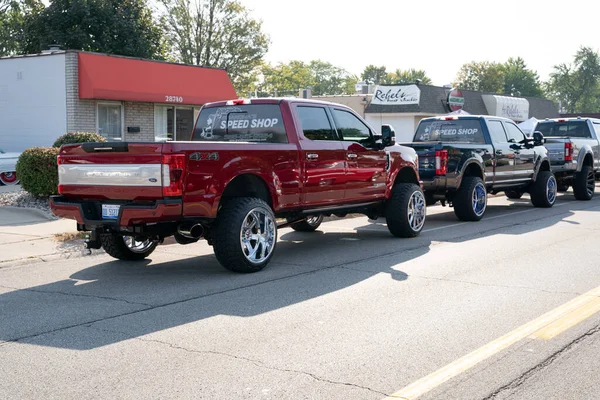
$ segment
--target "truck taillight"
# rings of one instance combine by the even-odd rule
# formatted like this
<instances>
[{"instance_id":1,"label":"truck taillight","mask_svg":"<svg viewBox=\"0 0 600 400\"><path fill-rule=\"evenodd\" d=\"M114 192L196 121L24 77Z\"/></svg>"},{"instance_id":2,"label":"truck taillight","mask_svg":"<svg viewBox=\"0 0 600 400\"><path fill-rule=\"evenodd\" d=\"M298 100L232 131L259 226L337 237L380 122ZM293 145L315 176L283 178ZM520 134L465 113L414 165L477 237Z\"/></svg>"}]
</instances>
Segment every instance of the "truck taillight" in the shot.
<instances>
[{"instance_id":1,"label":"truck taillight","mask_svg":"<svg viewBox=\"0 0 600 400\"><path fill-rule=\"evenodd\" d=\"M173 154L171 155L163 155L162 160L162 174L163 196L168 197L182 196L183 192L183 186L185 171L185 154Z\"/></svg>"},{"instance_id":2,"label":"truck taillight","mask_svg":"<svg viewBox=\"0 0 600 400\"><path fill-rule=\"evenodd\" d=\"M565 142L564 145L564 160L567 161L572 161L573 159L573 146L571 142Z\"/></svg>"},{"instance_id":3,"label":"truck taillight","mask_svg":"<svg viewBox=\"0 0 600 400\"><path fill-rule=\"evenodd\" d=\"M436 166L436 175L445 175L447 171L448 155L448 154L447 150L437 150L435 154Z\"/></svg>"}]
</instances>

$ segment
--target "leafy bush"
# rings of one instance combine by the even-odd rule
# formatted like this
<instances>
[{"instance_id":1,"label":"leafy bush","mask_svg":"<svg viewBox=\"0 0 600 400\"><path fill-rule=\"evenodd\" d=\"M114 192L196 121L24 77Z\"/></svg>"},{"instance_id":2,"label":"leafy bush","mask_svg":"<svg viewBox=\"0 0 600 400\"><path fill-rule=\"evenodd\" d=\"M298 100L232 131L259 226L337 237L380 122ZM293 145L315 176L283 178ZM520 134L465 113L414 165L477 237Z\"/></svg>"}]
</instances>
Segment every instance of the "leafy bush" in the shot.
<instances>
[{"instance_id":1,"label":"leafy bush","mask_svg":"<svg viewBox=\"0 0 600 400\"><path fill-rule=\"evenodd\" d=\"M16 171L20 181L22 188L31 194L38 197L47 197L53 194L58 194L58 176L57 157L59 152L59 148L41 148L30 148L24 151L20 156L16 165Z\"/></svg>"},{"instance_id":2,"label":"leafy bush","mask_svg":"<svg viewBox=\"0 0 600 400\"><path fill-rule=\"evenodd\" d=\"M73 144L91 142L106 142L106 139L99 134L94 132L72 132L64 134L60 137L54 142L53 147L59 148L63 145L68 144Z\"/></svg>"}]
</instances>

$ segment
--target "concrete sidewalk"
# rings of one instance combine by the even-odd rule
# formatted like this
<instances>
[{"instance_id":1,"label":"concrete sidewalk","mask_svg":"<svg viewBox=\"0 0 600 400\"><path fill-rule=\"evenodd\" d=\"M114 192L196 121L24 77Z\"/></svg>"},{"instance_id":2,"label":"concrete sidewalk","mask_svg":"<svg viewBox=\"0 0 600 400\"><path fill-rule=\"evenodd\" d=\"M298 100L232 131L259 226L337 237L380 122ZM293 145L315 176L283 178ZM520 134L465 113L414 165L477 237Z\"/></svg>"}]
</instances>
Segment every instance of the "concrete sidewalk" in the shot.
<instances>
[{"instance_id":1,"label":"concrete sidewalk","mask_svg":"<svg viewBox=\"0 0 600 400\"><path fill-rule=\"evenodd\" d=\"M62 219L53 220L43 212L39 210L13 207L0 207L0 268L9 264L6 263L22 260L43 259L44 257L66 255L71 252L82 252L81 242L71 244L70 246L56 239L55 234L77 232L75 221Z\"/></svg>"}]
</instances>

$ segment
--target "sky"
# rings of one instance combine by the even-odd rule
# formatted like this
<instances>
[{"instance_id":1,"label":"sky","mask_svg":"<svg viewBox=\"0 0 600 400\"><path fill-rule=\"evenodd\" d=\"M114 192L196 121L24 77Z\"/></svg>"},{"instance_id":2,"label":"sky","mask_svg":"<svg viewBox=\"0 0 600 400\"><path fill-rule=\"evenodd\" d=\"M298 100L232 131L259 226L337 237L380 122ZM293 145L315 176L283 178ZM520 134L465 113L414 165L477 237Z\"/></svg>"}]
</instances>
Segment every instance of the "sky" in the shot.
<instances>
[{"instance_id":1,"label":"sky","mask_svg":"<svg viewBox=\"0 0 600 400\"><path fill-rule=\"evenodd\" d=\"M600 27L597 22L600 2L575 0L568 1L514 0L493 1L489 0L418 0L414 1L396 0L343 1L339 0L239 0L252 12L252 16L263 21L263 31L270 36L271 44L266 60L274 63L295 60L307 61L318 59L329 62L359 76L367 64L385 65L390 72L396 69L424 69L435 85L451 84L462 64L474 61L504 62L510 57L522 57L529 68L538 72L541 80L547 80L553 66L562 63L571 63L579 46L589 46L596 51L600 51Z\"/></svg>"}]
</instances>

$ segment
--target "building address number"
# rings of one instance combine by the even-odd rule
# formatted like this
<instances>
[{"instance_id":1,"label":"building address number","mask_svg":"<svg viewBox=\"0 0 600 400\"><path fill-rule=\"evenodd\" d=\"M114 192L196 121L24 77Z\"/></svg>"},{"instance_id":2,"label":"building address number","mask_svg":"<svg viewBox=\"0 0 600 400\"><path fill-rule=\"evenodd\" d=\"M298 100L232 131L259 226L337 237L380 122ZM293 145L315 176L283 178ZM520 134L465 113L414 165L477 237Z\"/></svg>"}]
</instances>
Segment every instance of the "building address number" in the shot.
<instances>
[{"instance_id":1,"label":"building address number","mask_svg":"<svg viewBox=\"0 0 600 400\"><path fill-rule=\"evenodd\" d=\"M166 102L172 102L179 103L183 103L183 97L179 96L165 96L166 98Z\"/></svg>"}]
</instances>

